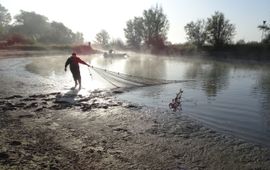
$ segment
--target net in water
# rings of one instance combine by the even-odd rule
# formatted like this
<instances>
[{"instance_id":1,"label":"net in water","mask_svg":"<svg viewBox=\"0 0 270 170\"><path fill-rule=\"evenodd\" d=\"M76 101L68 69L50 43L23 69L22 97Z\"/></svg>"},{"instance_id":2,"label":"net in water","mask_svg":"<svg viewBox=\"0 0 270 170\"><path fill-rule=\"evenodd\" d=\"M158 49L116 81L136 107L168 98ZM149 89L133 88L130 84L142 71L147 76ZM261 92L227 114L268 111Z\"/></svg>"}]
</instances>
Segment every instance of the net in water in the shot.
<instances>
[{"instance_id":1,"label":"net in water","mask_svg":"<svg viewBox=\"0 0 270 170\"><path fill-rule=\"evenodd\" d=\"M157 79L149 78L138 76L121 73L108 70L92 66L91 65L91 69L92 69L99 75L104 79L111 84L116 87L128 87L145 86L149 86L165 84L174 83L178 83L190 81L194 81L192 80L173 80Z\"/></svg>"}]
</instances>

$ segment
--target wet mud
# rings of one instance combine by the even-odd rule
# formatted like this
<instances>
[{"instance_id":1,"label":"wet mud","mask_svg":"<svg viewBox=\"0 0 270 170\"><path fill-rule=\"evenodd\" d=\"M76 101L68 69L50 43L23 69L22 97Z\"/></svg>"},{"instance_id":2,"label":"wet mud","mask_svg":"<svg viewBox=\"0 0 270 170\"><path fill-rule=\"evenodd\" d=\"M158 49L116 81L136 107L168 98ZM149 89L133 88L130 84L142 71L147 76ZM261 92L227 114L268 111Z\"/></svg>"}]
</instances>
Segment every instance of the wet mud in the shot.
<instances>
[{"instance_id":1,"label":"wet mud","mask_svg":"<svg viewBox=\"0 0 270 170\"><path fill-rule=\"evenodd\" d=\"M92 91L88 96L80 96L75 91L63 94L58 92L54 93L25 96L17 95L0 98L0 169L69 169L180 169L184 170L189 169L270 169L270 148L246 142L235 137L219 133L203 126L198 122L177 112L163 111L156 109L143 107L117 100L112 91ZM122 91L115 91L116 94Z\"/></svg>"}]
</instances>

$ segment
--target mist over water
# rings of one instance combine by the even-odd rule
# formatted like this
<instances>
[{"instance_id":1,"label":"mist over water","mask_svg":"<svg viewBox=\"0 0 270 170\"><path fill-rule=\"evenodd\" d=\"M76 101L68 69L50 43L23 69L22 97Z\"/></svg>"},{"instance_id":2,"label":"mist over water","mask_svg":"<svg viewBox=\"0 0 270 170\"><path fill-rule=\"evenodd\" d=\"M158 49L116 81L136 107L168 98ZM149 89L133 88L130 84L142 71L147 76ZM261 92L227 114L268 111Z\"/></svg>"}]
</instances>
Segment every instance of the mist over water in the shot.
<instances>
[{"instance_id":1,"label":"mist over water","mask_svg":"<svg viewBox=\"0 0 270 170\"><path fill-rule=\"evenodd\" d=\"M270 69L269 64L245 64L207 60L160 57L141 55L131 53L128 58L105 58L101 55L80 56L85 62L91 62L91 65L109 70L138 76L158 79L177 80L196 80L187 82L146 87L140 87L129 92L119 95L118 98L149 107L158 108L162 110L168 110L168 104L175 96L181 87L184 90L182 106L182 112L177 114L185 114L192 117L210 127L222 132L231 134L247 140L264 144L269 146L270 140ZM57 56L52 56L21 58L0 59L0 73L1 87L0 92L1 96L8 96L16 94L30 94L54 92L58 91L63 92L68 91L74 84L70 71L64 72L64 66L66 59L70 56L61 55ZM91 69L91 77L87 66L80 65L82 80L82 92L86 94L95 89L114 88L114 86L103 79Z\"/></svg>"}]
</instances>

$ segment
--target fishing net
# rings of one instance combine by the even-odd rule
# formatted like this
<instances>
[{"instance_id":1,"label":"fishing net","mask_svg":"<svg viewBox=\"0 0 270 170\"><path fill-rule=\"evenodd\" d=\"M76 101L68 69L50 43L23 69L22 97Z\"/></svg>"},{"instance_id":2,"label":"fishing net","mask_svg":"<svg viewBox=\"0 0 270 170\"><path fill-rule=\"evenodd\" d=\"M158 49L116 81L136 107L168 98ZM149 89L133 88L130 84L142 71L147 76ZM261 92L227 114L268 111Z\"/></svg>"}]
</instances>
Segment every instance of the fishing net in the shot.
<instances>
[{"instance_id":1,"label":"fishing net","mask_svg":"<svg viewBox=\"0 0 270 170\"><path fill-rule=\"evenodd\" d=\"M157 79L149 78L138 76L121 73L108 70L92 66L91 67L92 71L93 70L104 79L111 84L116 87L128 87L145 86L149 86L165 84L174 83L179 83L184 82L191 81L193 80L171 80Z\"/></svg>"}]
</instances>

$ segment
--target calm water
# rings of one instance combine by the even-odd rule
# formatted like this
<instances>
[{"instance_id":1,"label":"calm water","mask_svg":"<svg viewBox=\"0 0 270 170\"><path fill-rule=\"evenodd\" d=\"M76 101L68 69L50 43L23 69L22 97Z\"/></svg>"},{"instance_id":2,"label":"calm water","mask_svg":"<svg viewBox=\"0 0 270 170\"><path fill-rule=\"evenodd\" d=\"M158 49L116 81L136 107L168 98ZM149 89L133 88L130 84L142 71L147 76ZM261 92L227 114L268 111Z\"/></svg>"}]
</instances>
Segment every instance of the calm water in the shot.
<instances>
[{"instance_id":1,"label":"calm water","mask_svg":"<svg viewBox=\"0 0 270 170\"><path fill-rule=\"evenodd\" d=\"M251 64L235 63L206 60L173 58L149 56L134 54L130 54L130 57L114 59L103 58L102 55L86 56L80 57L95 66L110 70L133 75L159 79L180 80L195 80L189 82L146 87L141 87L118 96L121 99L135 103L163 110L168 110L168 105L171 100L181 88L184 90L182 108L182 112L177 114L185 114L194 118L208 126L222 132L231 134L247 140L264 144L269 146L270 140L270 71L269 64ZM68 56L45 56L41 57L2 59L0 61L0 77L1 85L0 94L6 96L16 94L28 94L61 91L68 91L73 85L73 81L70 72L64 72L64 63ZM91 90L98 88L113 88L113 86L107 82L92 70L90 70L92 76L90 76L89 71L86 66L81 66L81 70L83 87L81 93L87 94Z\"/></svg>"}]
</instances>

